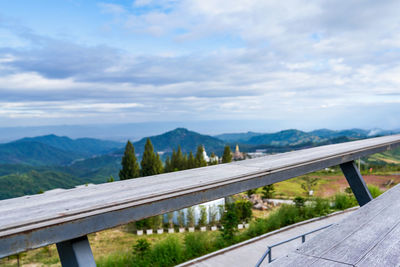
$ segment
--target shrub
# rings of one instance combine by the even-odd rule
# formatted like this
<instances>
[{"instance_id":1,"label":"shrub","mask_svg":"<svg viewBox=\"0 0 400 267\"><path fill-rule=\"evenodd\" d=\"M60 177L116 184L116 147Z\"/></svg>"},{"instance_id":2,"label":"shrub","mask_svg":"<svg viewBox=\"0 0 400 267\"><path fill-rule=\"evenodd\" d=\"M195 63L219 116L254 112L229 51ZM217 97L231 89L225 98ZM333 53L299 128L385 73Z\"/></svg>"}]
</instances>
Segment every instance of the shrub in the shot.
<instances>
[{"instance_id":1,"label":"shrub","mask_svg":"<svg viewBox=\"0 0 400 267\"><path fill-rule=\"evenodd\" d=\"M341 193L339 193L334 196L334 208L339 210L343 210L351 207L357 205L354 196L349 196L345 194Z\"/></svg>"},{"instance_id":2,"label":"shrub","mask_svg":"<svg viewBox=\"0 0 400 267\"><path fill-rule=\"evenodd\" d=\"M149 253L150 249L150 243L144 238L140 238L142 239L138 239L136 243L133 247L133 254L139 257L139 258L143 258Z\"/></svg>"},{"instance_id":3,"label":"shrub","mask_svg":"<svg viewBox=\"0 0 400 267\"><path fill-rule=\"evenodd\" d=\"M177 237L173 236L168 236L165 240L161 241L154 246L149 257L152 263L151 266L173 266L179 263L185 259L184 254L184 250L182 245Z\"/></svg>"},{"instance_id":4,"label":"shrub","mask_svg":"<svg viewBox=\"0 0 400 267\"><path fill-rule=\"evenodd\" d=\"M208 253L211 252L216 249L214 242L213 244L213 239L209 233L206 233L199 232L195 233L192 233L186 234L184 239L185 249L185 254L187 258L194 258Z\"/></svg>"},{"instance_id":5,"label":"shrub","mask_svg":"<svg viewBox=\"0 0 400 267\"><path fill-rule=\"evenodd\" d=\"M330 211L331 210L329 200L321 198L315 198L313 202L314 217L315 216L320 216L328 214Z\"/></svg>"},{"instance_id":6,"label":"shrub","mask_svg":"<svg viewBox=\"0 0 400 267\"><path fill-rule=\"evenodd\" d=\"M295 205L297 208L304 207L305 201L305 199L303 198L304 197L298 196L294 198L294 201Z\"/></svg>"},{"instance_id":7,"label":"shrub","mask_svg":"<svg viewBox=\"0 0 400 267\"><path fill-rule=\"evenodd\" d=\"M239 200L235 202L236 210L239 223L244 221L247 222L251 220L252 214L252 204L250 201L246 200Z\"/></svg>"},{"instance_id":8,"label":"shrub","mask_svg":"<svg viewBox=\"0 0 400 267\"><path fill-rule=\"evenodd\" d=\"M275 189L273 184L272 184L262 187L262 194L263 198L267 198L268 199L272 198L275 192Z\"/></svg>"},{"instance_id":9,"label":"shrub","mask_svg":"<svg viewBox=\"0 0 400 267\"><path fill-rule=\"evenodd\" d=\"M380 189L379 187L372 185L368 185L368 188L373 198L375 198L382 194L383 193Z\"/></svg>"}]
</instances>

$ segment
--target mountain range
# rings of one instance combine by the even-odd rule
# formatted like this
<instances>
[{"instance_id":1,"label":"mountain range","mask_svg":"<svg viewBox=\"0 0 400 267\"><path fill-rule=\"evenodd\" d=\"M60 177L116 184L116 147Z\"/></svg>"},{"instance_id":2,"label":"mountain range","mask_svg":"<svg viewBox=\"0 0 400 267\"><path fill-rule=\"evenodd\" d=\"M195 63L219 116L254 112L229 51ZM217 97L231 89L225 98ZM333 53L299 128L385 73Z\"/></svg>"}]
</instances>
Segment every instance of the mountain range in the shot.
<instances>
[{"instance_id":1,"label":"mountain range","mask_svg":"<svg viewBox=\"0 0 400 267\"><path fill-rule=\"evenodd\" d=\"M111 176L117 179L125 143L89 138L72 139L64 136L46 135L36 137L24 138L8 143L0 144L0 199L32 194L55 188L67 188L86 183L102 183L107 181ZM163 157L171 154L172 150L180 147L185 154L191 151L195 152L198 145L203 145L208 153L214 152L218 155L222 154L225 145L230 145L232 150L236 144L240 144L240 149L245 152L251 152L257 149L263 149L270 153L277 153L321 145L344 142L370 137L372 132L359 129L336 131L325 129L305 132L293 129L281 131L276 133L253 133L255 132L223 134L215 136L204 135L182 128L178 128L159 135L149 137L153 144L156 151L163 152ZM134 143L137 155L140 159L147 137Z\"/></svg>"}]
</instances>

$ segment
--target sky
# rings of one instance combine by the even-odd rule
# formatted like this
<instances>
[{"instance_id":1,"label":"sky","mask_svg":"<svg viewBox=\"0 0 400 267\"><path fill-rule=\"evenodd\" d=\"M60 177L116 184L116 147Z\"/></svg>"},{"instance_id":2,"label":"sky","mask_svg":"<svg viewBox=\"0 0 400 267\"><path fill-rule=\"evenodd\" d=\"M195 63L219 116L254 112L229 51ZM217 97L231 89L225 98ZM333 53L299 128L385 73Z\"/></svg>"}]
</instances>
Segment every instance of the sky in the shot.
<instances>
[{"instance_id":1,"label":"sky","mask_svg":"<svg viewBox=\"0 0 400 267\"><path fill-rule=\"evenodd\" d=\"M237 127L243 120L243 130L261 129L258 121L267 121L263 129L267 131L289 128L308 130L320 128L342 129L349 128L369 128L399 129L400 123L400 1L352 0L343 1L323 0L310 1L302 0L273 1L267 0L138 0L134 1L22 0L0 0L0 127L55 125L72 125L174 122L190 123L209 121L234 122Z\"/></svg>"}]
</instances>

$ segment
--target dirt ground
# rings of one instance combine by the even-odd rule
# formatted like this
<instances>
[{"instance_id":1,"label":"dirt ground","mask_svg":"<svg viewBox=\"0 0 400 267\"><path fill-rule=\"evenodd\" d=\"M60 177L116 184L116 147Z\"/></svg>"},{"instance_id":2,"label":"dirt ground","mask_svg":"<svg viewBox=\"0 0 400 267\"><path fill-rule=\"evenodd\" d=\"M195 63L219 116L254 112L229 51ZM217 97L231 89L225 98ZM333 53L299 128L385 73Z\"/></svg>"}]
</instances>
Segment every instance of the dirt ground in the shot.
<instances>
[{"instance_id":1,"label":"dirt ground","mask_svg":"<svg viewBox=\"0 0 400 267\"><path fill-rule=\"evenodd\" d=\"M317 196L324 197L328 197L333 195L339 191L342 192L349 186L344 176L330 176L323 179L328 181L322 185L317 192ZM377 186L383 191L387 190L392 186L396 184L400 183L400 175L364 175L363 177L367 184L371 184ZM388 184L392 184L389 187Z\"/></svg>"}]
</instances>

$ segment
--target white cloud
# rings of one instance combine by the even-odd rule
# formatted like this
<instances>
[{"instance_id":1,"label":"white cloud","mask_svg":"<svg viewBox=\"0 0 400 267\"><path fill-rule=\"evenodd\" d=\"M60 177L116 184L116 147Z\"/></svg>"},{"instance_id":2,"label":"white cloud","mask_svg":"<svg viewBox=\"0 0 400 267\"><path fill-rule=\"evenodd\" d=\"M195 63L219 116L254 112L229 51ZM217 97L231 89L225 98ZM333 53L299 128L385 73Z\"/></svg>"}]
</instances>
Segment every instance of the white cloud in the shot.
<instances>
[{"instance_id":1,"label":"white cloud","mask_svg":"<svg viewBox=\"0 0 400 267\"><path fill-rule=\"evenodd\" d=\"M0 99L7 99L10 106L4 106L1 114L17 114L25 116L47 116L48 110L43 103L47 103L53 114L77 114L90 117L112 115L121 120L156 120L162 117L167 120L230 119L276 119L292 121L300 121L306 118L317 117L322 121L339 117L348 112L352 117L356 105L372 118L371 111L380 115L389 110L393 114L400 97L399 33L400 20L396 11L400 6L398 1L373 2L347 1L343 2L291 0L286 1L242 0L193 0L171 1L136 0L129 6L104 3L99 5L102 11L113 15L112 23L118 25L128 35L149 40L146 44L157 47L159 52L147 54L121 50L110 46L84 46L71 42L43 38L39 45L23 49L15 48L0 53ZM164 49L163 42L167 38L173 45ZM12 103L28 103L23 106L12 107Z\"/></svg>"}]
</instances>

